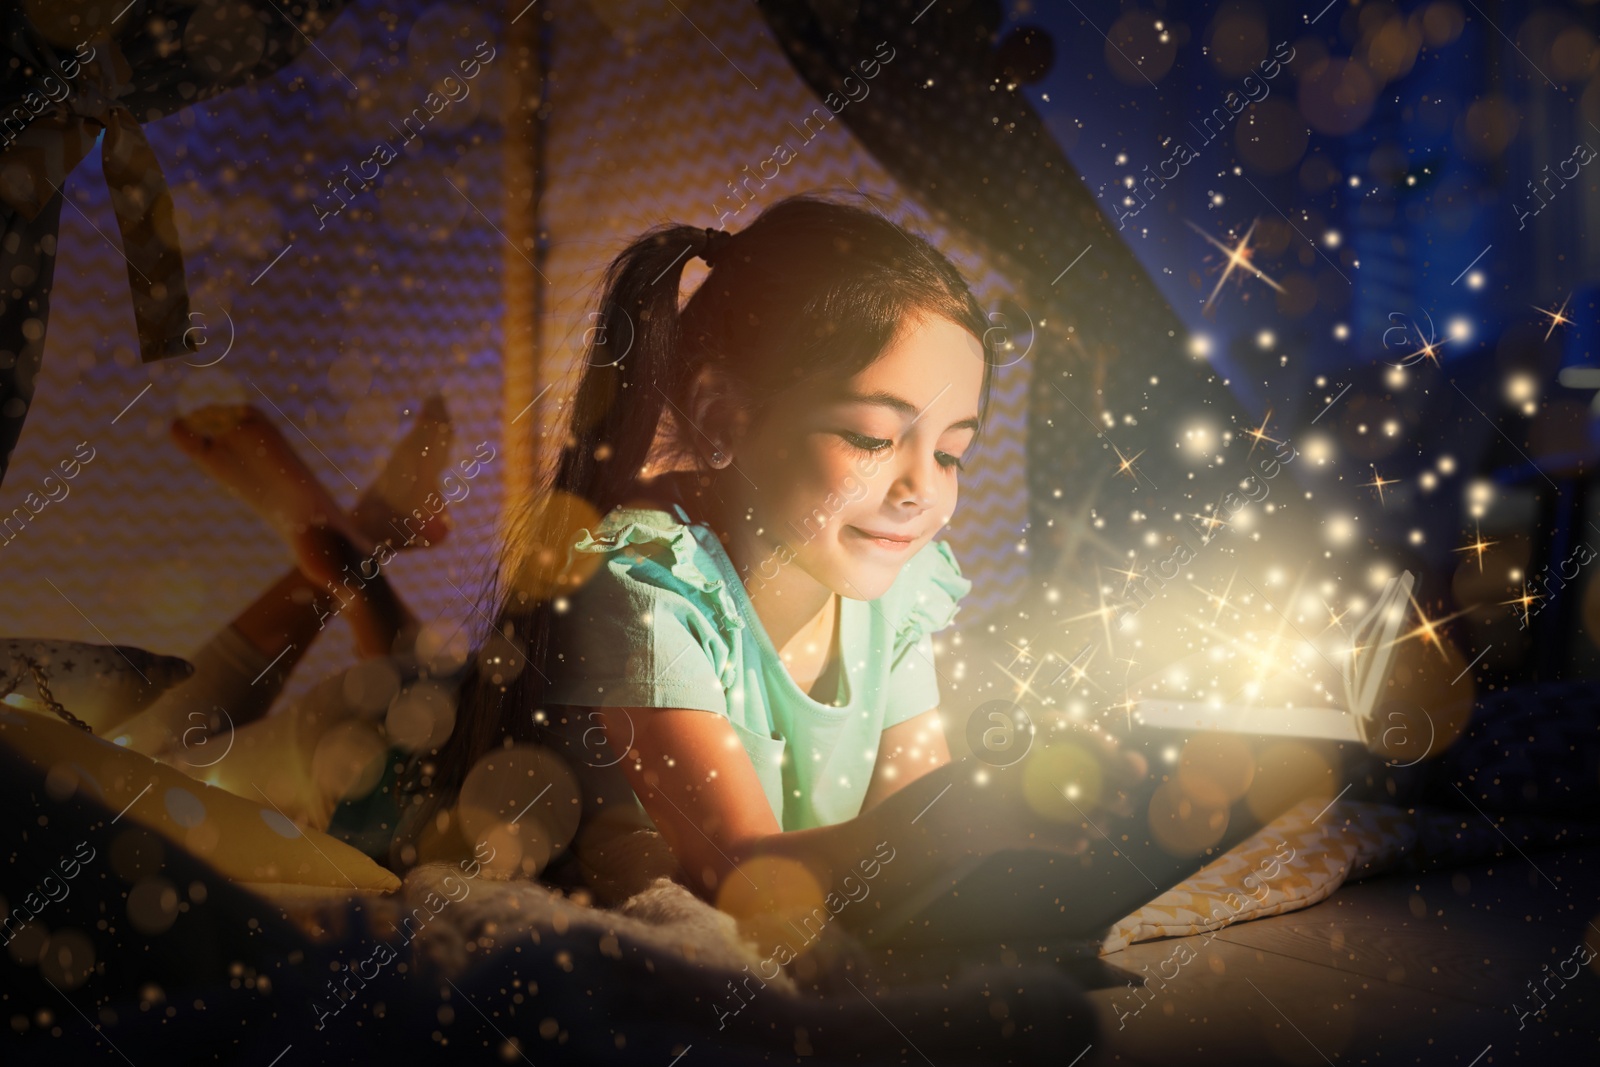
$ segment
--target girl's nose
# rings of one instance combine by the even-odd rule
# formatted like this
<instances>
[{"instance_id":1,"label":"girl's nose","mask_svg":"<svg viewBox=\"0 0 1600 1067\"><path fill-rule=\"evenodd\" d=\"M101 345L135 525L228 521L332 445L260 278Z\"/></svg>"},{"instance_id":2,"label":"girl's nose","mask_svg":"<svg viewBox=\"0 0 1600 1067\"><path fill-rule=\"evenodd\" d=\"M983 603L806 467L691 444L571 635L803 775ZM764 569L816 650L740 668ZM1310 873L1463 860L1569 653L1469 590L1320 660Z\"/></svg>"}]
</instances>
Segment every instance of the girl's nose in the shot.
<instances>
[{"instance_id":1,"label":"girl's nose","mask_svg":"<svg viewBox=\"0 0 1600 1067\"><path fill-rule=\"evenodd\" d=\"M936 499L934 477L928 463L913 461L895 485L895 501L898 507L911 509L919 513L932 507Z\"/></svg>"}]
</instances>

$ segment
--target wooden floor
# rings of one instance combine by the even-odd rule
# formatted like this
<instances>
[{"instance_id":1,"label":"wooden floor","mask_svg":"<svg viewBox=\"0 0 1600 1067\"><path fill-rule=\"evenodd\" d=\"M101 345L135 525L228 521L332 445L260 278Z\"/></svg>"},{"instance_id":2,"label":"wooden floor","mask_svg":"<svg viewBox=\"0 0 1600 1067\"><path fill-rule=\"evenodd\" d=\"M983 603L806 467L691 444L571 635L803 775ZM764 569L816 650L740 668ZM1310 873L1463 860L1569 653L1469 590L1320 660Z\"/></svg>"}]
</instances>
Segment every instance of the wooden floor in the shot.
<instances>
[{"instance_id":1,"label":"wooden floor","mask_svg":"<svg viewBox=\"0 0 1600 1067\"><path fill-rule=\"evenodd\" d=\"M1091 992L1101 1019L1101 1039L1078 1067L1096 1064L1419 1064L1488 1067L1498 1064L1600 1064L1600 956L1568 983L1551 977L1586 939L1591 951L1600 950L1600 848L1589 847L1506 858L1452 871L1386 876L1344 886L1331 898L1300 912L1229 926L1208 942L1204 936L1142 943L1103 959L1130 975L1156 975L1136 996L1126 985ZM1528 982L1539 988L1547 1009L1519 1020L1518 1011L1536 1007Z\"/></svg>"}]
</instances>

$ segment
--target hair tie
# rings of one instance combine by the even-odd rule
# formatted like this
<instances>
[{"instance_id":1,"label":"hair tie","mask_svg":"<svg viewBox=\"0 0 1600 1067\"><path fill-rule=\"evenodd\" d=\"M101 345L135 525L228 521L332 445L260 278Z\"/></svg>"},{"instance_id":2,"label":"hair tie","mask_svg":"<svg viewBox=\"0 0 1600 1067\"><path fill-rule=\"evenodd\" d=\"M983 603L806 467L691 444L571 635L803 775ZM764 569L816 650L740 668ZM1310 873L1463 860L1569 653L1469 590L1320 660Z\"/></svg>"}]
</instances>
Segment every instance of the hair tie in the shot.
<instances>
[{"instance_id":1,"label":"hair tie","mask_svg":"<svg viewBox=\"0 0 1600 1067\"><path fill-rule=\"evenodd\" d=\"M732 235L727 231L711 227L706 227L703 232L703 236L700 247L696 253L709 267L715 267L716 260Z\"/></svg>"}]
</instances>

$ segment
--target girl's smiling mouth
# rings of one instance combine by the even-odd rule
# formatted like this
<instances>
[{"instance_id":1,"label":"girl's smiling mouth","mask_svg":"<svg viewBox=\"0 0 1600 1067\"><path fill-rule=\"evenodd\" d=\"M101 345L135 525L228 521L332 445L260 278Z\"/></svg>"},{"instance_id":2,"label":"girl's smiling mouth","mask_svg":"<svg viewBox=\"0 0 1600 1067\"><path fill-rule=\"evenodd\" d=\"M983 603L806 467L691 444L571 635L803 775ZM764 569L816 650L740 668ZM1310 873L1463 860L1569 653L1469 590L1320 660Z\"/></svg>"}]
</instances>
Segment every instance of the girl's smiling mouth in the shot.
<instances>
[{"instance_id":1,"label":"girl's smiling mouth","mask_svg":"<svg viewBox=\"0 0 1600 1067\"><path fill-rule=\"evenodd\" d=\"M917 540L913 537L901 537L875 532L871 532L855 526L847 526L846 531L859 541L877 546L893 552L903 551Z\"/></svg>"}]
</instances>

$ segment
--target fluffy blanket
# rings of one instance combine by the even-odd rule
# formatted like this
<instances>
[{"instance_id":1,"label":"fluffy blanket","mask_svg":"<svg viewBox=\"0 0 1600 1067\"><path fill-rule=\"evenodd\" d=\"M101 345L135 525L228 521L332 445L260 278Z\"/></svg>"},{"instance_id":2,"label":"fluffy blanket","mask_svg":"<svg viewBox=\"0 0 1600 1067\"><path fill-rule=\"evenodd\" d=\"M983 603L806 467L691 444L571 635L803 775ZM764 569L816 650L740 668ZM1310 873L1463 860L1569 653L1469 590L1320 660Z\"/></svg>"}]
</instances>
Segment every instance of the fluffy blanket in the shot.
<instances>
[{"instance_id":1,"label":"fluffy blanket","mask_svg":"<svg viewBox=\"0 0 1600 1067\"><path fill-rule=\"evenodd\" d=\"M698 898L683 885L663 877L612 910L594 907L581 894L570 896L541 883L526 881L482 881L441 909L415 940L419 949L441 973L459 977L482 955L519 942L541 943L548 936L590 938L602 954L620 959L622 942L653 956L676 956L709 972L725 972L744 978L771 972L772 968L760 969L765 957L754 942L741 937L733 917ZM451 901L450 879L460 877L454 867L431 864L408 873L402 895L409 915L426 901ZM800 989L790 975L780 970L761 985L776 995L798 996Z\"/></svg>"},{"instance_id":2,"label":"fluffy blanket","mask_svg":"<svg viewBox=\"0 0 1600 1067\"><path fill-rule=\"evenodd\" d=\"M492 1025L490 1047L512 1060L519 1051L535 1062L667 1064L692 1049L696 1062L744 1063L804 1057L815 1063L906 1063L937 1054L939 1064L1041 1062L1069 1048L1079 1052L1095 1038L1095 1015L1079 987L1053 967L969 968L953 982L883 988L869 976L860 947L836 928L786 967L779 967L740 933L733 919L669 878L659 877L615 907L597 908L582 890L569 893L541 882L469 879L456 866L428 865L409 871L400 894L363 903L364 920L329 897L275 896L275 903L318 943L336 949L341 960L316 1011L330 1031L372 1010L355 976L372 976L398 958L410 967L409 1001ZM392 936L373 944L372 935L383 930Z\"/></svg>"}]
</instances>

